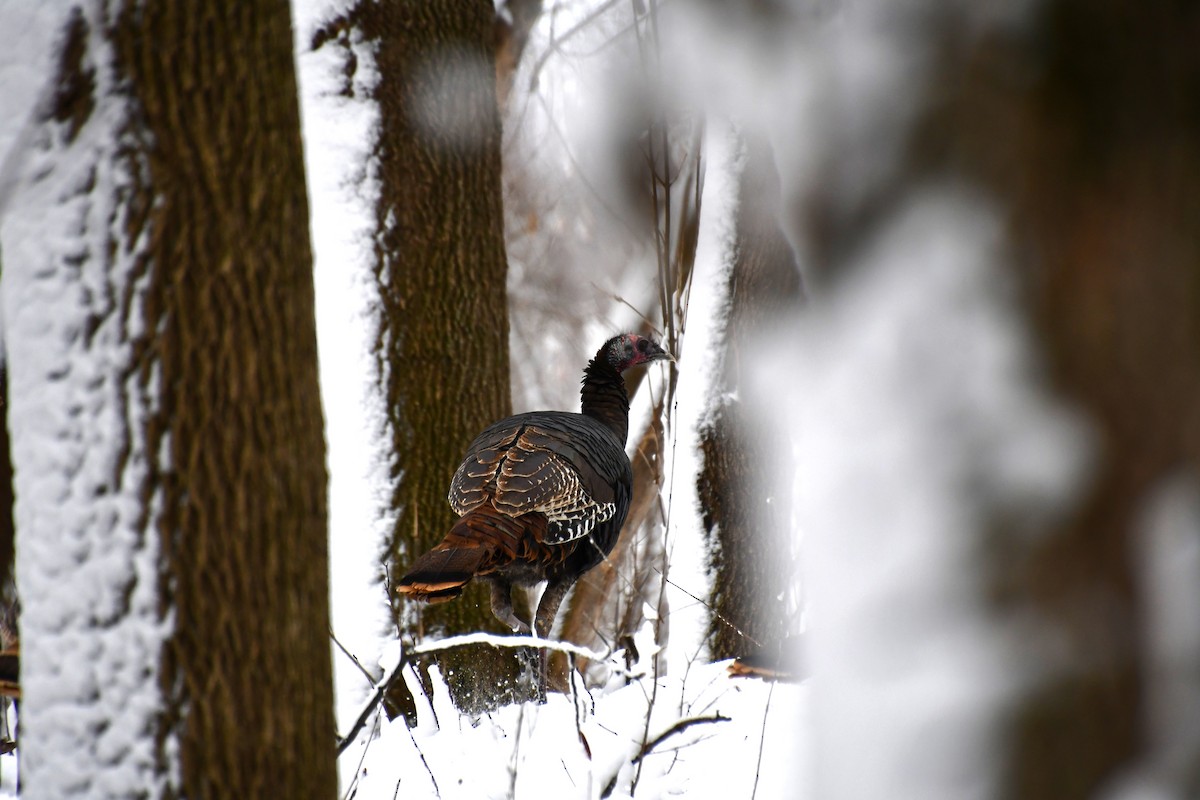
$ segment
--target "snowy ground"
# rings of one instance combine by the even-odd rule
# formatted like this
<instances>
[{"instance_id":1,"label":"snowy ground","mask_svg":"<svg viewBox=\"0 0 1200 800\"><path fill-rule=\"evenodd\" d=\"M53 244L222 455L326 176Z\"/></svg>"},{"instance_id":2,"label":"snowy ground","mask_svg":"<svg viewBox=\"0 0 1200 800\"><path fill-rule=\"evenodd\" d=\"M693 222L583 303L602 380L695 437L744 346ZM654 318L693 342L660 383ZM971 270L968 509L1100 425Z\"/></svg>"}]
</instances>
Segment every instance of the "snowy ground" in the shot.
<instances>
[{"instance_id":1,"label":"snowy ground","mask_svg":"<svg viewBox=\"0 0 1200 800\"><path fill-rule=\"evenodd\" d=\"M807 754L798 722L804 712L804 685L767 683L755 678L729 678L725 663L697 664L655 681L645 673L629 678L615 671L607 686L589 691L578 687L574 694L552 694L545 705L512 705L475 719L458 714L441 685L426 700L410 670L403 674L422 706L419 725L410 731L402 721L375 720L341 758L353 765L343 790L345 797L374 798L600 798L605 797L794 798Z\"/></svg>"}]
</instances>

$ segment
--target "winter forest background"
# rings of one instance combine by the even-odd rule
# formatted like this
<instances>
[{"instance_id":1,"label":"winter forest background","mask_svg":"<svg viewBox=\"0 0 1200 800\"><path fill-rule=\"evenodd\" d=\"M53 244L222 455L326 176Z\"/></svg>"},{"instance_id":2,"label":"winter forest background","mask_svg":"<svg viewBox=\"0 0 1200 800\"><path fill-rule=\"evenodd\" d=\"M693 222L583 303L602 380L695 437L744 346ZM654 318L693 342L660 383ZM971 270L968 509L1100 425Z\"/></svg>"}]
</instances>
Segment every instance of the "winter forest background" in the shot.
<instances>
[{"instance_id":1,"label":"winter forest background","mask_svg":"<svg viewBox=\"0 0 1200 800\"><path fill-rule=\"evenodd\" d=\"M242 0L236 3L0 0L0 279L4 414L0 466L0 565L5 571L0 680L7 708L0 791L26 797L656 797L1145 799L1200 797L1200 34L1193 4L1120 0L687 2L679 0ZM517 410L577 407L580 370L602 340L620 329L655 335L678 361L630 374L635 502L618 548L563 604L547 702L532 701L521 658L477 592L438 607L409 607L388 593L395 572L448 529L447 483L468 441L489 422ZM733 676L731 658L773 673Z\"/></svg>"}]
</instances>

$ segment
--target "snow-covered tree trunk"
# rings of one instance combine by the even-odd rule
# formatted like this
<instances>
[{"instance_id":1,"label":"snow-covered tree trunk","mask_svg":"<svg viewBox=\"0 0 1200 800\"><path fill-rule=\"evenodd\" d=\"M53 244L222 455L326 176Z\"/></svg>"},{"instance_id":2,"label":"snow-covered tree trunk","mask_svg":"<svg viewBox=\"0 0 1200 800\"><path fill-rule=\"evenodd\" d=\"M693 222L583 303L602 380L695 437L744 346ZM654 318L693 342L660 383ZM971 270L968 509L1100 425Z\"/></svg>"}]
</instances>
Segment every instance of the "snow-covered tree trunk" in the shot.
<instances>
[{"instance_id":1,"label":"snow-covered tree trunk","mask_svg":"<svg viewBox=\"0 0 1200 800\"><path fill-rule=\"evenodd\" d=\"M700 432L702 462L697 479L697 494L706 534L713 582L708 640L710 656L719 659L755 653L779 657L786 634L794 632L798 608L788 599L798 578L796 562L790 557L791 548L789 495L793 476L787 466L788 445L763 425L765 409L751 378L759 343L775 335L778 327L798 311L800 296L799 274L793 252L780 227L781 197L771 149L763 137L748 139L739 180L734 263L730 266L721 325L719 372Z\"/></svg>"},{"instance_id":2,"label":"snow-covered tree trunk","mask_svg":"<svg viewBox=\"0 0 1200 800\"><path fill-rule=\"evenodd\" d=\"M322 797L335 793L328 617L324 451L317 378L311 261L288 4L279 0L220 5L89 2L69 12L42 104L21 140L2 218L4 320L9 363L23 648L21 746L24 793L31 797Z\"/></svg>"},{"instance_id":3,"label":"snow-covered tree trunk","mask_svg":"<svg viewBox=\"0 0 1200 800\"><path fill-rule=\"evenodd\" d=\"M510 413L506 272L500 180L500 132L495 90L493 4L482 0L459 0L445 3L358 3L323 25L314 37L315 49L370 47L375 73L370 92L379 114L371 160L378 191L372 224L378 324L373 350L391 438L389 461L393 488L386 512L396 521L384 556L395 580L415 557L440 541L455 519L446 499L449 482L469 442L488 424ZM511 653L481 646L438 656L457 700L466 707L485 707L509 695L519 666ZM473 585L455 602L432 606L395 603L396 622L406 635L504 629L491 614L485 586ZM393 701L411 715L414 706L399 681Z\"/></svg>"}]
</instances>

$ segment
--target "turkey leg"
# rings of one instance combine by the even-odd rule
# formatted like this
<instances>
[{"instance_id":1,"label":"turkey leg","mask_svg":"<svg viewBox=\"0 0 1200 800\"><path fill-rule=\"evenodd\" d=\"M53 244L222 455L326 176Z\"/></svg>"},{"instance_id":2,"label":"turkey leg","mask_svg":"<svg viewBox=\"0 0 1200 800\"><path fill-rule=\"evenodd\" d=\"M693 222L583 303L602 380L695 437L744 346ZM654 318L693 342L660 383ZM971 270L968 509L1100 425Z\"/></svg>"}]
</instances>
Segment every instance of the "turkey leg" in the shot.
<instances>
[{"instance_id":1,"label":"turkey leg","mask_svg":"<svg viewBox=\"0 0 1200 800\"><path fill-rule=\"evenodd\" d=\"M512 602L511 592L512 586L510 582L497 578L490 579L491 587L491 608L495 617L515 632L526 634L530 634L530 627L516 615Z\"/></svg>"},{"instance_id":2,"label":"turkey leg","mask_svg":"<svg viewBox=\"0 0 1200 800\"><path fill-rule=\"evenodd\" d=\"M541 597L535 617L534 626L536 633L539 637L546 638L551 630L562 601L574 580L561 578L549 582Z\"/></svg>"}]
</instances>

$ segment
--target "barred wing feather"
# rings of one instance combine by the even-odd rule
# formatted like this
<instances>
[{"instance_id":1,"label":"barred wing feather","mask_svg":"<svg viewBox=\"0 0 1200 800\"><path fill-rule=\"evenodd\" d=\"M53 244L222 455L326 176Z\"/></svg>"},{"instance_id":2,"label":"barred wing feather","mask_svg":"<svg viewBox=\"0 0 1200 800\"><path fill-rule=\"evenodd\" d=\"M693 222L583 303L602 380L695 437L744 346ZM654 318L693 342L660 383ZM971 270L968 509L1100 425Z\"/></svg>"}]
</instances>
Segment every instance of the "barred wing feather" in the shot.
<instances>
[{"instance_id":1,"label":"barred wing feather","mask_svg":"<svg viewBox=\"0 0 1200 800\"><path fill-rule=\"evenodd\" d=\"M593 432L575 427L541 425L532 422L486 431L477 438L452 480L448 499L455 512L462 515L490 500L497 510L514 517L533 512L544 513L549 523L545 536L545 544L561 544L587 536L596 526L611 519L617 510L612 483L594 464L594 454L587 450L601 450L612 443L605 442L589 448L586 441L580 445L581 434Z\"/></svg>"}]
</instances>

